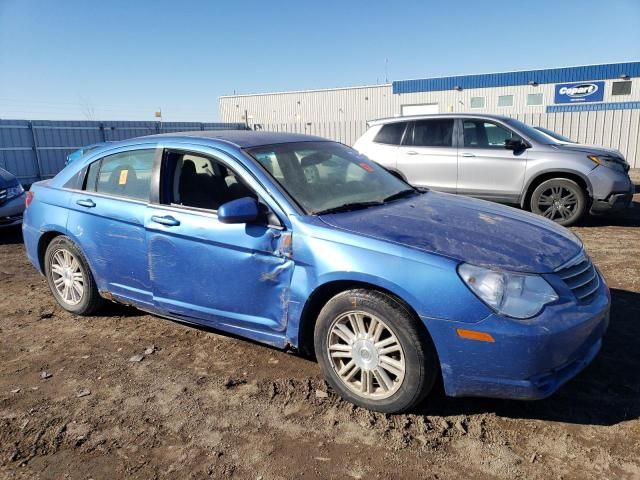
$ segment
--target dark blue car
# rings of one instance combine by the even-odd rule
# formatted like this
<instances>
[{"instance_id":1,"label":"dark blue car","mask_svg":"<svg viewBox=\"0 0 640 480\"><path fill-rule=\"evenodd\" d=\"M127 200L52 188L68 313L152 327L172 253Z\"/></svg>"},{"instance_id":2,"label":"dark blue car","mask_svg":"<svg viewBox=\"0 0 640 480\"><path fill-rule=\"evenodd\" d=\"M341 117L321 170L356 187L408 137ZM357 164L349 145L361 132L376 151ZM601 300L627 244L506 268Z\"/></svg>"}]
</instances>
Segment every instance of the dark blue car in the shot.
<instances>
[{"instance_id":1,"label":"dark blue car","mask_svg":"<svg viewBox=\"0 0 640 480\"><path fill-rule=\"evenodd\" d=\"M94 312L106 299L129 304L164 317L204 325L276 346L314 354L331 386L350 402L378 411L397 412L412 408L428 394L438 377L442 378L447 395L534 399L546 397L585 367L599 351L609 316L610 297L604 280L573 233L542 217L479 200L415 189L347 146L315 137L277 133L226 131L151 136L110 144L79 159L52 180L36 183L29 192L23 230L29 260L46 276L52 293L63 308L80 315Z\"/></svg>"}]
</instances>

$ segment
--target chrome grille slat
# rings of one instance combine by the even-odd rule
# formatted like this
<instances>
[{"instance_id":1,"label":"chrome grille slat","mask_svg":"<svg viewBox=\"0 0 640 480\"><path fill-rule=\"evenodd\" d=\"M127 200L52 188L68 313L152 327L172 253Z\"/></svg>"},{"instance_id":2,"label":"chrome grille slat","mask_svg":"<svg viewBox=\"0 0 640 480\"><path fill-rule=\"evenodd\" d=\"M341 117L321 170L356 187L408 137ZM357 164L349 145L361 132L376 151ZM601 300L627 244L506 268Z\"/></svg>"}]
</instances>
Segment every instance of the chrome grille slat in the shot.
<instances>
[{"instance_id":1,"label":"chrome grille slat","mask_svg":"<svg viewBox=\"0 0 640 480\"><path fill-rule=\"evenodd\" d=\"M596 276L590 289L580 294L577 294L577 297L582 300L584 300L588 297L595 293L599 287L599 281Z\"/></svg>"},{"instance_id":2,"label":"chrome grille slat","mask_svg":"<svg viewBox=\"0 0 640 480\"><path fill-rule=\"evenodd\" d=\"M580 288L592 281L596 274L595 270L591 264L588 269L584 270L581 274L564 279L565 282L570 289L575 290Z\"/></svg>"},{"instance_id":3,"label":"chrome grille slat","mask_svg":"<svg viewBox=\"0 0 640 480\"><path fill-rule=\"evenodd\" d=\"M599 288L600 283L596 269L589 258L585 256L582 259L578 258L577 262L573 262L568 266L557 271L558 276L562 279L575 296L581 302L586 302L590 301Z\"/></svg>"},{"instance_id":4,"label":"chrome grille slat","mask_svg":"<svg viewBox=\"0 0 640 480\"><path fill-rule=\"evenodd\" d=\"M560 277L564 280L566 280L575 276L579 275L589 269L592 265L590 261L585 260L577 265L568 268L559 272Z\"/></svg>"}]
</instances>

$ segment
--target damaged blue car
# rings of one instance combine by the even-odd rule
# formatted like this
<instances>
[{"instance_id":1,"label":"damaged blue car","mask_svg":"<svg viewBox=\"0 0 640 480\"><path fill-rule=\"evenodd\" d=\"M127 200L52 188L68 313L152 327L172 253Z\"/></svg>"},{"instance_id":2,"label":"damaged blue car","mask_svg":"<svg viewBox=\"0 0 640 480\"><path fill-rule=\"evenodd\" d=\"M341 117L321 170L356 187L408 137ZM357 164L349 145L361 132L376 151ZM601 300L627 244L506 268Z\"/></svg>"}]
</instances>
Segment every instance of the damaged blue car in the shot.
<instances>
[{"instance_id":1,"label":"damaged blue car","mask_svg":"<svg viewBox=\"0 0 640 480\"><path fill-rule=\"evenodd\" d=\"M610 296L604 279L572 232L536 215L488 202L414 188L347 146L311 136L249 131L218 131L150 136L104 145L73 163L54 178L34 184L27 195L23 230L28 259L45 275L53 296L64 309L82 316L94 312L107 300L128 304L163 317L206 326L282 348L292 348L316 357L329 385L345 399L369 409L390 413L409 410L425 398L440 378L448 395L533 399L547 397L586 366L598 353L609 318Z\"/></svg>"}]
</instances>

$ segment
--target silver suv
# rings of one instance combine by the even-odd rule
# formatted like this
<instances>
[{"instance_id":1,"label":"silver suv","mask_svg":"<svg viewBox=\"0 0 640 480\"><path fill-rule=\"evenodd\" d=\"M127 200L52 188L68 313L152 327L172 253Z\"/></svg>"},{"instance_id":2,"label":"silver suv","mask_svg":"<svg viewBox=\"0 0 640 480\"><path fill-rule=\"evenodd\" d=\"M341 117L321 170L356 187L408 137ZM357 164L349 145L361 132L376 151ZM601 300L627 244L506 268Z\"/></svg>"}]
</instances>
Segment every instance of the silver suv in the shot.
<instances>
[{"instance_id":1,"label":"silver suv","mask_svg":"<svg viewBox=\"0 0 640 480\"><path fill-rule=\"evenodd\" d=\"M369 122L369 130L353 145L356 149L415 186L476 197L507 204L517 205L567 226L576 222L585 212L598 213L629 206L635 189L628 175L629 165L617 150L558 141L515 119L498 115L443 114L383 119Z\"/></svg>"}]
</instances>

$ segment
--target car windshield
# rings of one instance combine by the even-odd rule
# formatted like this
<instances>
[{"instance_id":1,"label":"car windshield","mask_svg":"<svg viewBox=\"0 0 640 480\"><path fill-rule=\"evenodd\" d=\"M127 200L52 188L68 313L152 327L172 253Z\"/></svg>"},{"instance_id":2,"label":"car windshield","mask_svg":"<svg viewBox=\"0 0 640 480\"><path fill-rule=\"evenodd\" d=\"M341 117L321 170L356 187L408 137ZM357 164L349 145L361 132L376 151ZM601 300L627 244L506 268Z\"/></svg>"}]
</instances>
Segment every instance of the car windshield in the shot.
<instances>
[{"instance_id":1,"label":"car windshield","mask_svg":"<svg viewBox=\"0 0 640 480\"><path fill-rule=\"evenodd\" d=\"M260 163L295 201L309 214L320 214L364 208L385 203L406 196L416 195L418 191L383 168L351 148L341 144L327 141L328 142L304 142L279 144L248 149L248 153Z\"/></svg>"},{"instance_id":2,"label":"car windshield","mask_svg":"<svg viewBox=\"0 0 640 480\"><path fill-rule=\"evenodd\" d=\"M563 143L577 143L569 138L562 135L549 129L542 127L534 127L535 129L540 131L550 136L558 141L558 142Z\"/></svg>"},{"instance_id":3,"label":"car windshield","mask_svg":"<svg viewBox=\"0 0 640 480\"><path fill-rule=\"evenodd\" d=\"M535 128L528 125L518 120L513 118L508 118L505 122L516 129L520 132L526 137L533 141L541 144L552 145L558 143L551 139L543 133Z\"/></svg>"}]
</instances>

